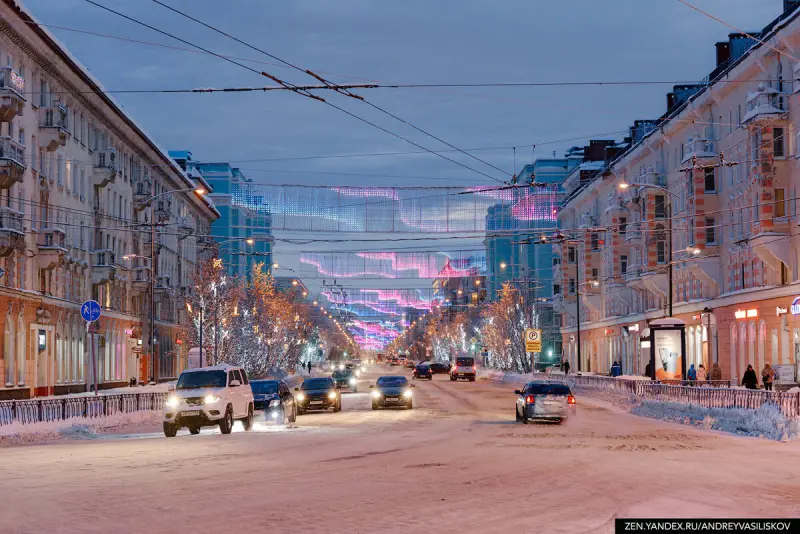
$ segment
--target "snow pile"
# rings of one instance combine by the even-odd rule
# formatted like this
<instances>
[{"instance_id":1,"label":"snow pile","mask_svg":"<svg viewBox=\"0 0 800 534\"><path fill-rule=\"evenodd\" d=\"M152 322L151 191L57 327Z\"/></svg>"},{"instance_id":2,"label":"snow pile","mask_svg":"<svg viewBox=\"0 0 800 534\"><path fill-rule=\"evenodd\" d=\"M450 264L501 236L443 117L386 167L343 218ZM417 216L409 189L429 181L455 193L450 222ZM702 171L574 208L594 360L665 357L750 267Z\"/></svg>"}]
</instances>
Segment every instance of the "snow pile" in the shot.
<instances>
[{"instance_id":1,"label":"snow pile","mask_svg":"<svg viewBox=\"0 0 800 534\"><path fill-rule=\"evenodd\" d=\"M481 369L477 371L477 375L478 379L493 380L504 380L505 374L502 370L488 369Z\"/></svg>"},{"instance_id":2,"label":"snow pile","mask_svg":"<svg viewBox=\"0 0 800 534\"><path fill-rule=\"evenodd\" d=\"M610 403L616 406L619 406L625 409L629 409L639 404L640 399L632 393L625 392L624 390L618 390L606 389L582 386L577 384L571 384L570 387L573 393L579 399L583 396L590 396Z\"/></svg>"},{"instance_id":3,"label":"snow pile","mask_svg":"<svg viewBox=\"0 0 800 534\"><path fill-rule=\"evenodd\" d=\"M800 387L796 386L794 386L787 391L790 393L800 393Z\"/></svg>"},{"instance_id":4,"label":"snow pile","mask_svg":"<svg viewBox=\"0 0 800 534\"><path fill-rule=\"evenodd\" d=\"M640 405L633 408L632 413L647 417L684 424L694 425L707 429L719 430L736 434L786 441L790 439L797 438L800 433L800 418L790 420L782 414L778 406L771 404L765 404L756 409L726 408L705 408L698 405L690 405L643 400Z\"/></svg>"},{"instance_id":5,"label":"snow pile","mask_svg":"<svg viewBox=\"0 0 800 534\"><path fill-rule=\"evenodd\" d=\"M29 424L25 425L17 422L7 425L0 426L0 446L53 441L65 439L96 439L100 433L125 431L126 429L160 424L162 420L162 415L160 411L143 411L139 412L124 413L93 419L78 418Z\"/></svg>"},{"instance_id":6,"label":"snow pile","mask_svg":"<svg viewBox=\"0 0 800 534\"><path fill-rule=\"evenodd\" d=\"M628 380L647 381L651 381L650 377L637 375L620 375L620 376L616 378Z\"/></svg>"}]
</instances>

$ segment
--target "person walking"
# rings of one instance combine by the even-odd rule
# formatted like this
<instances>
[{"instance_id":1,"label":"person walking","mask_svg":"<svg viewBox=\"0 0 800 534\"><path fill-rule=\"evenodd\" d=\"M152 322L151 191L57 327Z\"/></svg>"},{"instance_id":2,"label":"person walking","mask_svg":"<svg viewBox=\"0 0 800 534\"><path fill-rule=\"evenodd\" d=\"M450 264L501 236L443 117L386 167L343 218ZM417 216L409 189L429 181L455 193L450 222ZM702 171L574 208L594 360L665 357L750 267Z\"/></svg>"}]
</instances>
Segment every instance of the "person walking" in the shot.
<instances>
[{"instance_id":1,"label":"person walking","mask_svg":"<svg viewBox=\"0 0 800 534\"><path fill-rule=\"evenodd\" d=\"M653 377L653 369L652 362L648 362L646 365L645 370L645 376L646 376L652 379Z\"/></svg>"},{"instance_id":2,"label":"person walking","mask_svg":"<svg viewBox=\"0 0 800 534\"><path fill-rule=\"evenodd\" d=\"M713 381L721 381L722 379L722 372L720 367L718 363L716 361L712 366L710 374L710 380Z\"/></svg>"},{"instance_id":3,"label":"person walking","mask_svg":"<svg viewBox=\"0 0 800 534\"><path fill-rule=\"evenodd\" d=\"M695 368L694 364L691 364L689 369L687 372L687 380L689 381L689 385L693 385L697 379L697 372Z\"/></svg>"},{"instance_id":4,"label":"person walking","mask_svg":"<svg viewBox=\"0 0 800 534\"><path fill-rule=\"evenodd\" d=\"M312 368L312 363L310 359L307 363L308 371L309 374L311 374Z\"/></svg>"},{"instance_id":5,"label":"person walking","mask_svg":"<svg viewBox=\"0 0 800 534\"><path fill-rule=\"evenodd\" d=\"M761 372L762 380L765 390L769 391L773 391L773 384L775 375L775 371L768 362L767 362Z\"/></svg>"},{"instance_id":6,"label":"person walking","mask_svg":"<svg viewBox=\"0 0 800 534\"><path fill-rule=\"evenodd\" d=\"M706 370L703 364L701 363L698 368L697 371L697 381L700 385L701 384L707 381L708 377L707 371Z\"/></svg>"},{"instance_id":7,"label":"person walking","mask_svg":"<svg viewBox=\"0 0 800 534\"><path fill-rule=\"evenodd\" d=\"M564 374L569 374L570 366L570 364L568 360L565 360L562 367L564 371Z\"/></svg>"},{"instance_id":8,"label":"person walking","mask_svg":"<svg viewBox=\"0 0 800 534\"><path fill-rule=\"evenodd\" d=\"M748 365L747 369L744 374L741 385L746 387L748 389L757 389L758 384L758 380L755 372L752 365Z\"/></svg>"},{"instance_id":9,"label":"person walking","mask_svg":"<svg viewBox=\"0 0 800 534\"><path fill-rule=\"evenodd\" d=\"M610 373L612 377L617 377L621 375L622 373L620 364L616 361L614 361L611 367L611 373Z\"/></svg>"}]
</instances>

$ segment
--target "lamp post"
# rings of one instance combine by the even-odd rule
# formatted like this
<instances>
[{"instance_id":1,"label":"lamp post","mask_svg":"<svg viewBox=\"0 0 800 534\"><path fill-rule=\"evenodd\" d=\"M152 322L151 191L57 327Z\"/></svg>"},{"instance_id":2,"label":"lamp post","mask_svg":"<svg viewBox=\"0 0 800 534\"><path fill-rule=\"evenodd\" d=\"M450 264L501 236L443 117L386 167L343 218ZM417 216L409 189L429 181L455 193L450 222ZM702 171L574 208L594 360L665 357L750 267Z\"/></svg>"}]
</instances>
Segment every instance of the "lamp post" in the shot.
<instances>
[{"instance_id":1,"label":"lamp post","mask_svg":"<svg viewBox=\"0 0 800 534\"><path fill-rule=\"evenodd\" d=\"M155 214L152 208L152 202L159 197L169 194L194 191L199 196L205 195L207 191L203 188L196 187L165 191L158 194L155 193L155 180L151 179L151 197L145 200L142 204L144 206L151 205L150 237L151 241L150 246L150 298L149 315L150 329L149 333L148 346L153 361L151 375L153 382L157 382L157 376L158 368L156 363L155 346L155 330L154 326L155 314L154 308L155 300L154 296L156 271L155 252L155 241L156 229Z\"/></svg>"}]
</instances>

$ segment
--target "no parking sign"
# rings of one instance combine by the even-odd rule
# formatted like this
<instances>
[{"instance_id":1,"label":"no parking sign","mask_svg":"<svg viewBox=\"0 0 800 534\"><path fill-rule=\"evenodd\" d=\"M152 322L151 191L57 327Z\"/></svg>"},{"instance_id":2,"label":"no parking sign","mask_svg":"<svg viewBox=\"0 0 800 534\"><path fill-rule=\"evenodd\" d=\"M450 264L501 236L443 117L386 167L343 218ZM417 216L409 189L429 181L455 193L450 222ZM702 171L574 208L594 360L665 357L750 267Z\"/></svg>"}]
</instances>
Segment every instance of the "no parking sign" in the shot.
<instances>
[{"instance_id":1,"label":"no parking sign","mask_svg":"<svg viewBox=\"0 0 800 534\"><path fill-rule=\"evenodd\" d=\"M541 352L542 348L542 330L538 329L529 328L525 330L524 339L526 348L526 352Z\"/></svg>"}]
</instances>

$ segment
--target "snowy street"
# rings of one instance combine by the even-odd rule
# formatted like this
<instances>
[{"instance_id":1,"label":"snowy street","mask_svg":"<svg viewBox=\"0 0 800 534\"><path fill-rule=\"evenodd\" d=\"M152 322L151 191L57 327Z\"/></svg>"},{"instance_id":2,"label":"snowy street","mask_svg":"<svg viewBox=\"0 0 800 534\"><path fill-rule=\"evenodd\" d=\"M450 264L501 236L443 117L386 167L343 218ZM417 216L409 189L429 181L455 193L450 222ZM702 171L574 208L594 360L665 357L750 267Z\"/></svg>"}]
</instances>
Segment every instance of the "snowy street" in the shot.
<instances>
[{"instance_id":1,"label":"snowy street","mask_svg":"<svg viewBox=\"0 0 800 534\"><path fill-rule=\"evenodd\" d=\"M238 424L230 436L205 428L199 436L190 436L184 428L175 439L164 439L159 426L149 424L136 434L108 435L99 439L3 448L0 459L4 483L1 532L222 532L231 529L265 532L400 532L419 531L612 532L614 517L743 517L800 516L798 444L737 437L673 425L626 414L598 400L578 397L578 416L562 425L514 423L514 386L484 382L452 382L440 375L433 381L416 381L414 411L371 411L368 386L380 374L399 373L398 369L376 368L359 382L359 393L344 395L344 411L300 416L296 429L260 424L248 434Z\"/></svg>"}]
</instances>

